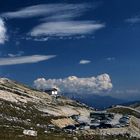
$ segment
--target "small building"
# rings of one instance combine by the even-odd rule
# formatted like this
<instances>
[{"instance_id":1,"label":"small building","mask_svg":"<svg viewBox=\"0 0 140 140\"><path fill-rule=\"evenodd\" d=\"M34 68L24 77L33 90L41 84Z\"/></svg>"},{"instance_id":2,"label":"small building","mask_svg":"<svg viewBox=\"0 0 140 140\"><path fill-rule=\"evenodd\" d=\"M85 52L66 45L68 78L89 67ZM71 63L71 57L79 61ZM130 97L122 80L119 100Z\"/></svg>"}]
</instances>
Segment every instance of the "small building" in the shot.
<instances>
[{"instance_id":1,"label":"small building","mask_svg":"<svg viewBox=\"0 0 140 140\"><path fill-rule=\"evenodd\" d=\"M49 94L49 95L56 96L58 95L58 90L56 88L52 88L52 89L45 90L45 92Z\"/></svg>"}]
</instances>

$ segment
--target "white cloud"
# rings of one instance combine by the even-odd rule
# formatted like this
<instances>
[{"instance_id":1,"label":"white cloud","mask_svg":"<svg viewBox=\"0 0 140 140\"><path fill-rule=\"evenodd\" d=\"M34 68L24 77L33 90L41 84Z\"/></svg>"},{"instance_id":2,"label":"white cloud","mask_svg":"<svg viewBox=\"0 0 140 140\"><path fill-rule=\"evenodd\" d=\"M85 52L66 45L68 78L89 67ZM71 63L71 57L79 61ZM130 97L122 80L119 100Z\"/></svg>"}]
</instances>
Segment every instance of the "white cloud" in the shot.
<instances>
[{"instance_id":1,"label":"white cloud","mask_svg":"<svg viewBox=\"0 0 140 140\"><path fill-rule=\"evenodd\" d=\"M18 57L23 55L25 53L22 51L20 51L16 54L9 53L8 56L11 57Z\"/></svg>"},{"instance_id":2,"label":"white cloud","mask_svg":"<svg viewBox=\"0 0 140 140\"><path fill-rule=\"evenodd\" d=\"M92 8L93 9L94 9L101 3L90 3L92 4L87 3L77 4L57 3L55 4L45 4L35 5L23 8L16 11L8 12L2 14L1 16L7 18L30 18L37 17L42 23L34 27L31 30L28 34L29 36L27 37L30 37L36 41L47 41L46 38L50 38L59 39L59 37L66 37L66 39L71 36L76 39L80 39L75 37L83 35L84 37L86 34L90 34L106 26L102 23L98 23L92 20L84 20L80 21L79 19L75 20L77 18L81 16L87 11Z\"/></svg>"},{"instance_id":3,"label":"white cloud","mask_svg":"<svg viewBox=\"0 0 140 140\"><path fill-rule=\"evenodd\" d=\"M42 37L38 37L34 38L34 40L35 41L45 41L43 42L50 40L58 40L56 39L65 40L69 40L67 39L72 40L77 40L84 39L87 37L84 35L78 35L80 36L76 35L78 36L67 36L53 37L47 37L49 36ZM26 40L32 40L33 38L31 37L27 37Z\"/></svg>"},{"instance_id":4,"label":"white cloud","mask_svg":"<svg viewBox=\"0 0 140 140\"><path fill-rule=\"evenodd\" d=\"M48 41L49 39L49 37L43 37L45 38L41 37L43 38L35 38L34 41ZM32 39L32 38L31 37L31 39Z\"/></svg>"},{"instance_id":5,"label":"white cloud","mask_svg":"<svg viewBox=\"0 0 140 140\"><path fill-rule=\"evenodd\" d=\"M89 60L80 60L79 64L88 64L92 62Z\"/></svg>"},{"instance_id":6,"label":"white cloud","mask_svg":"<svg viewBox=\"0 0 140 140\"><path fill-rule=\"evenodd\" d=\"M92 20L85 20L81 21L79 20L75 20L75 18L82 16L87 11L92 8L93 9L94 9L101 3L94 3L88 4L90 3L73 4L61 3L57 3L55 4L45 4L35 5L27 7L25 7L16 11L7 12L0 15L2 16L2 17L11 19L14 18L28 18L39 17L42 23L34 27L33 28L28 34L30 37L36 41L47 41L46 38L49 37L49 39L55 37L65 37L67 38L73 36L73 38L78 39L80 39L75 37L88 34L90 34L106 26L102 23L98 23Z\"/></svg>"},{"instance_id":7,"label":"white cloud","mask_svg":"<svg viewBox=\"0 0 140 140\"><path fill-rule=\"evenodd\" d=\"M111 90L113 86L111 82L110 76L107 74L102 74L96 77L80 78L79 78L75 76L71 76L63 79L51 79L39 78L34 81L34 86L38 89L44 89L44 90L49 88L53 88L53 87L57 88L63 93L69 93L86 94L94 94L102 92Z\"/></svg>"},{"instance_id":8,"label":"white cloud","mask_svg":"<svg viewBox=\"0 0 140 140\"><path fill-rule=\"evenodd\" d=\"M4 44L7 39L7 37L6 33L7 29L6 30L5 24L2 18L0 18L0 44Z\"/></svg>"},{"instance_id":9,"label":"white cloud","mask_svg":"<svg viewBox=\"0 0 140 140\"><path fill-rule=\"evenodd\" d=\"M130 18L129 18L125 20L127 22L133 24L140 23L140 16L135 16Z\"/></svg>"},{"instance_id":10,"label":"white cloud","mask_svg":"<svg viewBox=\"0 0 140 140\"><path fill-rule=\"evenodd\" d=\"M48 60L57 56L53 55L30 55L32 56L28 56L14 57L4 58L0 58L0 66L11 65L23 64L28 63L36 63L42 61Z\"/></svg>"},{"instance_id":11,"label":"white cloud","mask_svg":"<svg viewBox=\"0 0 140 140\"><path fill-rule=\"evenodd\" d=\"M79 15L77 12L73 12L67 13L69 12L63 13L64 12L61 13L57 13L53 15L49 16L46 17L41 19L40 21L48 21L48 20L52 21L56 21L67 20L72 19L78 16L80 16L80 12Z\"/></svg>"},{"instance_id":12,"label":"white cloud","mask_svg":"<svg viewBox=\"0 0 140 140\"><path fill-rule=\"evenodd\" d=\"M74 35L89 34L94 32L106 26L104 24L96 23L92 21L64 21L62 22L49 22L43 23L35 27L31 30L30 35L34 37L43 36L70 36Z\"/></svg>"},{"instance_id":13,"label":"white cloud","mask_svg":"<svg viewBox=\"0 0 140 140\"><path fill-rule=\"evenodd\" d=\"M3 17L12 18L26 18L37 17L41 16L39 17L44 17L55 18L55 19L59 17L61 18L74 17L80 14L86 10L90 7L91 7L90 5L86 4L69 4L62 3L58 4L45 4L35 5L23 8L16 11L7 12L2 14ZM92 5L92 7L94 7L97 5ZM68 13L69 14L64 14L64 13Z\"/></svg>"},{"instance_id":14,"label":"white cloud","mask_svg":"<svg viewBox=\"0 0 140 140\"><path fill-rule=\"evenodd\" d=\"M108 61L114 61L115 59L115 57L109 57L105 59Z\"/></svg>"}]
</instances>

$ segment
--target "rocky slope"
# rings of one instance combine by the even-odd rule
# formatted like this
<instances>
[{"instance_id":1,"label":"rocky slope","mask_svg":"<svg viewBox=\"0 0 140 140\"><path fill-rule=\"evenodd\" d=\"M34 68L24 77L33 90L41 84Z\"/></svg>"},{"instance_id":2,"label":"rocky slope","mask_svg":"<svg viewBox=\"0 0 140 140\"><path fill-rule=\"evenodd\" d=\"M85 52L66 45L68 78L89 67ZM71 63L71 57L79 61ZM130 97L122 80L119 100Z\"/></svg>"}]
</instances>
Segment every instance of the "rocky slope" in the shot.
<instances>
[{"instance_id":1,"label":"rocky slope","mask_svg":"<svg viewBox=\"0 0 140 140\"><path fill-rule=\"evenodd\" d=\"M50 129L51 120L54 119L66 117L73 115L75 115L80 114L80 118L85 120L89 115L91 108L90 108L84 104L75 101L61 96L57 99L44 92L43 92L30 88L29 87L9 79L4 78L0 78L0 139L5 140L34 140L32 139L41 140L63 140L63 139L67 140L76 139L72 134L70 135L67 134L63 131L57 128L53 129ZM94 131L91 130L91 135L92 136L90 136L88 131L85 130L81 135L80 135L78 139L82 140L86 140L89 135L91 139L102 140L100 136L101 135L98 135L92 134ZM37 132L37 137L29 137L23 134L23 130L32 130ZM120 137L116 135L113 139L123 140L128 138L125 135ZM107 137L106 139L111 140L112 137L108 136ZM87 135L85 135L86 133L87 132ZM117 110L118 112L118 107Z\"/></svg>"},{"instance_id":2,"label":"rocky slope","mask_svg":"<svg viewBox=\"0 0 140 140\"><path fill-rule=\"evenodd\" d=\"M140 101L137 101L129 105L131 107L137 110L138 111L140 111Z\"/></svg>"},{"instance_id":3,"label":"rocky slope","mask_svg":"<svg viewBox=\"0 0 140 140\"><path fill-rule=\"evenodd\" d=\"M90 109L85 105L69 99L62 97L60 97L57 99L44 92L41 92L34 89L32 89L22 84L20 84L14 81L4 78L0 78L0 130L0 139L4 138L9 136L10 138L14 136L14 135L17 136L16 133L21 134L24 129L33 129L38 131L38 133L44 133L52 118L57 118L70 116L76 114L81 114L81 116L85 117L89 115Z\"/></svg>"},{"instance_id":4,"label":"rocky slope","mask_svg":"<svg viewBox=\"0 0 140 140\"><path fill-rule=\"evenodd\" d=\"M53 97L44 92L41 92L34 89L32 89L24 85L20 84L16 82L5 78L1 78L0 81L0 99L14 104L18 104L22 105L31 104L38 110L50 114L48 115L59 116L70 116L70 115L82 113L87 112L89 111L87 106L74 101L63 97L58 97L60 98L56 99Z\"/></svg>"}]
</instances>

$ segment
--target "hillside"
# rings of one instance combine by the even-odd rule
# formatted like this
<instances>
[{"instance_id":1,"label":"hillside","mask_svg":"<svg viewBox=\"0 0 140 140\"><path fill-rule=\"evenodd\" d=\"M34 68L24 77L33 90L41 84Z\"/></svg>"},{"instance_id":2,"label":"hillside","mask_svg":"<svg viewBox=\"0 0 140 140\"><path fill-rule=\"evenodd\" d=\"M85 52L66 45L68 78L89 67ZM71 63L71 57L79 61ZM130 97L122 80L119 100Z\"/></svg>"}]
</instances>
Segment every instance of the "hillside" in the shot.
<instances>
[{"instance_id":1,"label":"hillside","mask_svg":"<svg viewBox=\"0 0 140 140\"><path fill-rule=\"evenodd\" d=\"M108 110L106 111L111 112L117 113L124 114L132 115L138 118L140 118L140 111L134 108L128 106L124 106L118 105L111 108L106 109Z\"/></svg>"},{"instance_id":2,"label":"hillside","mask_svg":"<svg viewBox=\"0 0 140 140\"><path fill-rule=\"evenodd\" d=\"M135 139L135 136L139 137L139 135L137 136L137 131L133 132L129 127L123 128L109 128L105 129L95 130L90 129L89 125L87 125L88 129L85 126L82 130L79 126L79 129L74 131L71 129L68 130L59 128L58 125L61 126L64 124L68 123L71 128L70 123L76 123L82 125L82 123L90 123L90 118L89 116L91 111L94 112L94 109L89 107L82 103L60 96L57 97L51 96L48 93L39 91L31 88L27 86L6 78L0 78L0 135L0 139L3 140L34 140L32 139L41 140L87 140L87 137L93 140L102 140L105 138L108 140L116 139L121 140L127 140L129 132L131 133L130 137L132 137L131 140ZM71 116L78 116L78 123ZM33 132L35 137L30 137ZM121 116L122 115L114 114L117 116ZM27 132L30 133L27 137ZM120 112L116 113L124 114ZM104 135L103 138L100 136ZM131 109L134 111L136 109ZM55 122L56 126L55 124L51 122ZM139 113L138 111L135 112Z\"/></svg>"},{"instance_id":3,"label":"hillside","mask_svg":"<svg viewBox=\"0 0 140 140\"><path fill-rule=\"evenodd\" d=\"M137 101L133 101L125 103L122 104L122 106L130 107L130 108L134 109L139 112L140 110L140 101L139 100Z\"/></svg>"},{"instance_id":4,"label":"hillside","mask_svg":"<svg viewBox=\"0 0 140 140\"><path fill-rule=\"evenodd\" d=\"M44 92L41 92L34 89L32 89L22 84L20 84L16 82L5 78L1 78L0 81L0 123L1 121L0 128L0 139L19 139L19 137L24 137L21 132L25 129L30 129L37 130L39 135L40 134L44 134L42 135L46 134L44 133L52 118L58 118L65 117L73 115L81 114L81 116L85 117L89 112L90 111L88 107L83 104L77 103L78 102L62 97L57 98L59 99L55 99L51 96Z\"/></svg>"},{"instance_id":5,"label":"hillside","mask_svg":"<svg viewBox=\"0 0 140 140\"><path fill-rule=\"evenodd\" d=\"M139 111L140 111L140 101L138 101L134 102L135 103L128 105L131 107Z\"/></svg>"}]
</instances>

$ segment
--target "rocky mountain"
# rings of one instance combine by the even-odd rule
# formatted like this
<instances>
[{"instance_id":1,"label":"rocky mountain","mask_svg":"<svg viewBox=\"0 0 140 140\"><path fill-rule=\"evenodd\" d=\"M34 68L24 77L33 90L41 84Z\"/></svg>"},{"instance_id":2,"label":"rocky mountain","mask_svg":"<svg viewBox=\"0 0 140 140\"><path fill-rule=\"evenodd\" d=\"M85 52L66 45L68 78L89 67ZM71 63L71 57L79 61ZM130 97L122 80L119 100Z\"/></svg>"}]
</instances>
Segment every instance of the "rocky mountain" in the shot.
<instances>
[{"instance_id":1,"label":"rocky mountain","mask_svg":"<svg viewBox=\"0 0 140 140\"><path fill-rule=\"evenodd\" d=\"M78 122L85 122L89 121L89 116L90 112L94 110L93 108L89 108L88 106L84 104L62 96L55 97L48 94L49 93L39 91L17 82L6 78L0 78L0 140L34 140L32 139L41 140L76 140L80 139L81 140L85 140L89 139L104 140L99 136L103 133L107 134L111 134L104 137L108 140L110 140L116 131L116 128L112 129L113 130L108 129L107 132L92 130L81 129L74 132L79 132L73 134L72 130L66 132L58 127L54 126L52 122L57 120L57 123L61 123L60 125L68 123L75 123L74 119L68 117L75 115L79 117ZM127 135L128 130L124 128L118 128L117 135L113 139L123 140L127 140ZM112 110L107 110L111 112L116 112L116 108ZM130 108L126 108L125 107L126 111ZM123 135L118 135L123 132ZM63 119L66 122L62 122ZM132 111L136 111L131 109ZM120 111L120 105L119 108ZM122 111L122 106L121 109ZM118 107L117 110L118 112ZM133 140L133 136L132 139Z\"/></svg>"},{"instance_id":2,"label":"rocky mountain","mask_svg":"<svg viewBox=\"0 0 140 140\"><path fill-rule=\"evenodd\" d=\"M140 111L140 101L133 101L135 102L131 102L130 101L129 106L137 110L138 111Z\"/></svg>"},{"instance_id":3,"label":"rocky mountain","mask_svg":"<svg viewBox=\"0 0 140 140\"><path fill-rule=\"evenodd\" d=\"M72 100L61 96L57 98L57 99L44 92L41 92L37 90L30 88L29 87L9 79L4 78L0 78L0 131L0 139L4 139L9 138L14 140L19 139L19 136L23 133L21 132L25 129L34 129L38 131L38 133L44 133L46 127L50 124L50 120L53 118L67 117L73 115L81 114L83 117L89 114L90 109L85 105Z\"/></svg>"}]
</instances>

